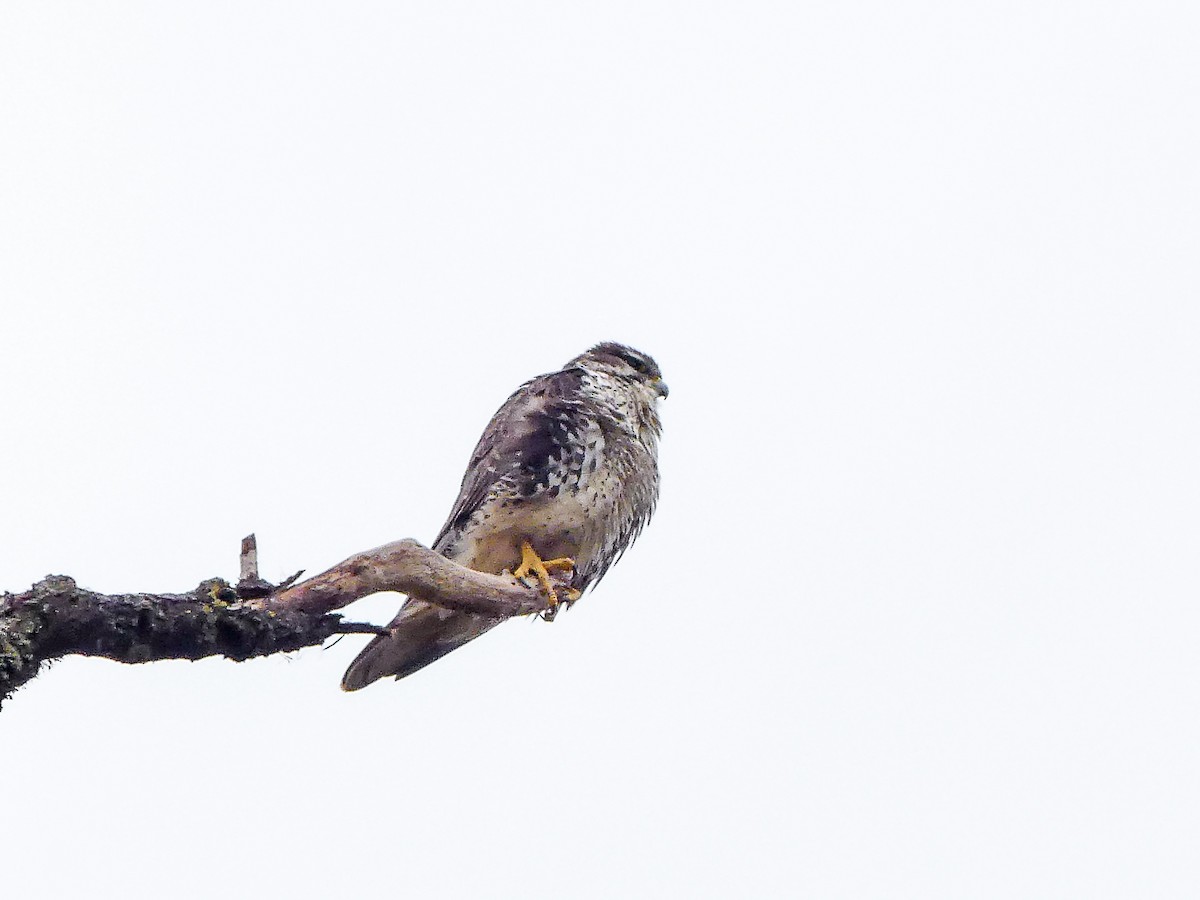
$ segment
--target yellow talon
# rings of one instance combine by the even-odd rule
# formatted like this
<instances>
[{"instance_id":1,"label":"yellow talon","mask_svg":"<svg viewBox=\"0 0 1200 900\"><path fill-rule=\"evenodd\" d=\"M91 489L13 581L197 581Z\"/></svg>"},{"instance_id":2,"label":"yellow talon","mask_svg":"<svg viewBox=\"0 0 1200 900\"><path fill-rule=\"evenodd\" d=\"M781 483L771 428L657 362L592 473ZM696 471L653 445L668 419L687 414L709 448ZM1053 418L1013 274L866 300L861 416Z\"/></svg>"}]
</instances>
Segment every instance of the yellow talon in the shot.
<instances>
[{"instance_id":1,"label":"yellow talon","mask_svg":"<svg viewBox=\"0 0 1200 900\"><path fill-rule=\"evenodd\" d=\"M543 561L528 541L524 541L521 546L522 552L522 561L518 568L513 572L513 576L518 579L522 579L531 573L535 575L539 583L547 595L550 610L554 609L559 601L549 575L551 570L568 570L573 569L575 564L573 559L565 557Z\"/></svg>"}]
</instances>

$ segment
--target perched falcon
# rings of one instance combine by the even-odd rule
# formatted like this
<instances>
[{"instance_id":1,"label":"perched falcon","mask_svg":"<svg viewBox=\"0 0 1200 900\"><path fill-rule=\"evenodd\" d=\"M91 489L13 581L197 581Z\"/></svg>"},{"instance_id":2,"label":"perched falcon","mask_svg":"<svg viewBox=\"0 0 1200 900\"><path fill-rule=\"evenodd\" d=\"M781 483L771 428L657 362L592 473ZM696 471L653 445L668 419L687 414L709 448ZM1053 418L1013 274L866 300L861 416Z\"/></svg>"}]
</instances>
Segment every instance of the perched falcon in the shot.
<instances>
[{"instance_id":1,"label":"perched falcon","mask_svg":"<svg viewBox=\"0 0 1200 900\"><path fill-rule=\"evenodd\" d=\"M552 615L559 603L548 572L571 570L570 587L561 601L566 607L600 579L638 535L653 513L658 493L657 444L661 429L656 401L669 393L653 358L623 345L606 341L573 358L562 370L536 377L522 385L495 414L474 450L454 507L432 548L463 566L479 571L535 577L548 595ZM341 686L350 692L388 675L404 678L504 621L408 599L385 633L373 639L348 668Z\"/></svg>"}]
</instances>

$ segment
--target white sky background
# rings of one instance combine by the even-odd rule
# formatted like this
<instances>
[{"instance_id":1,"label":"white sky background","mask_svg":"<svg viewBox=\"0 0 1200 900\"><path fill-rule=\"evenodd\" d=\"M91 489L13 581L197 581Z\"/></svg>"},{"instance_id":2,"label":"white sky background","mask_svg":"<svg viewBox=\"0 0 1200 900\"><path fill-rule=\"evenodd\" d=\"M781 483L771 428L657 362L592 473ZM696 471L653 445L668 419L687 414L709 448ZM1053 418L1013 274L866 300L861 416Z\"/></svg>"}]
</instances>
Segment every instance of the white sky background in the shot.
<instances>
[{"instance_id":1,"label":"white sky background","mask_svg":"<svg viewBox=\"0 0 1200 900\"><path fill-rule=\"evenodd\" d=\"M4 896L179 897L1194 897L1200 888L1200 593L1197 589L1200 169L1198 24L1192 3L617 4L9 2L0 8L0 589L20 590L52 571L98 590L186 590L207 576L235 576L238 539L257 531L265 577L319 570L356 551L407 535L429 541L445 518L478 432L513 387L605 338L653 352L667 374L662 499L656 521L595 592L553 624L513 622L407 680L344 696L337 680L365 639L246 664L62 661L22 690L0 712ZM398 604L391 594L351 607L352 616L386 622Z\"/></svg>"}]
</instances>

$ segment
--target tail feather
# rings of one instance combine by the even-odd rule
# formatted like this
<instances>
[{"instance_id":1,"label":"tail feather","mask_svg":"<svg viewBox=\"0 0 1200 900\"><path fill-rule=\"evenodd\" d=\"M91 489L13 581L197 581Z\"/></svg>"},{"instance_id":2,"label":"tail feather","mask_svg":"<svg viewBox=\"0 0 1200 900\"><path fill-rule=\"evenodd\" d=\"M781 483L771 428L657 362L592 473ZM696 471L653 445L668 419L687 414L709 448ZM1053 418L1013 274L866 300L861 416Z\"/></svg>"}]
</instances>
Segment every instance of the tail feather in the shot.
<instances>
[{"instance_id":1,"label":"tail feather","mask_svg":"<svg viewBox=\"0 0 1200 900\"><path fill-rule=\"evenodd\" d=\"M349 666L342 680L342 690L355 691L389 675L400 679L422 668L486 632L503 620L450 610L417 600L408 600L390 625L389 633L376 636Z\"/></svg>"}]
</instances>

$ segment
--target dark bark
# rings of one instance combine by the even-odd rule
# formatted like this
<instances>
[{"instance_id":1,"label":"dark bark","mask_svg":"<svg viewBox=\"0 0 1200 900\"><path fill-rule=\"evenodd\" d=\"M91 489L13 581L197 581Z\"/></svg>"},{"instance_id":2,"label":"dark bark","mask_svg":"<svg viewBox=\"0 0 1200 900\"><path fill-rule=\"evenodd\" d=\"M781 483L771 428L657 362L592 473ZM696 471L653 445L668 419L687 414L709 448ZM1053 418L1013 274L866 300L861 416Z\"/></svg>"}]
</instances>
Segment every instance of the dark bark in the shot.
<instances>
[{"instance_id":1,"label":"dark bark","mask_svg":"<svg viewBox=\"0 0 1200 900\"><path fill-rule=\"evenodd\" d=\"M348 622L332 611L366 595L394 589L437 604L498 617L536 613L547 609L544 594L509 577L473 572L408 539L356 555L308 581L291 586L300 573L277 586L258 577L256 544L252 535L242 544L240 579L236 586L215 578L184 594L101 594L83 589L67 576L49 576L24 593L0 595L0 704L37 673L43 662L69 655L97 656L125 663L224 656L237 661L319 645L333 634L381 632L377 626Z\"/></svg>"}]
</instances>

